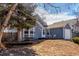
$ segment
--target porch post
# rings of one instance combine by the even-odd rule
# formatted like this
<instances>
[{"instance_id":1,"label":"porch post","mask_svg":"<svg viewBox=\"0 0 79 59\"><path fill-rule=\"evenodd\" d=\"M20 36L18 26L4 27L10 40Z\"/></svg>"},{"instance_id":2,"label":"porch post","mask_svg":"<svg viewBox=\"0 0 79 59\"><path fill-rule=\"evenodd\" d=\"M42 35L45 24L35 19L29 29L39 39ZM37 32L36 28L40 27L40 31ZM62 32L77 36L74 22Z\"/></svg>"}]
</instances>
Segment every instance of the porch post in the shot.
<instances>
[{"instance_id":1,"label":"porch post","mask_svg":"<svg viewBox=\"0 0 79 59\"><path fill-rule=\"evenodd\" d=\"M24 36L25 32L24 34L25 29L23 29L22 32L22 39L24 40L25 39Z\"/></svg>"},{"instance_id":2,"label":"porch post","mask_svg":"<svg viewBox=\"0 0 79 59\"><path fill-rule=\"evenodd\" d=\"M28 31L28 36L30 39L30 28Z\"/></svg>"},{"instance_id":3,"label":"porch post","mask_svg":"<svg viewBox=\"0 0 79 59\"><path fill-rule=\"evenodd\" d=\"M20 32L18 37L18 41L22 41L22 31L18 31Z\"/></svg>"}]
</instances>

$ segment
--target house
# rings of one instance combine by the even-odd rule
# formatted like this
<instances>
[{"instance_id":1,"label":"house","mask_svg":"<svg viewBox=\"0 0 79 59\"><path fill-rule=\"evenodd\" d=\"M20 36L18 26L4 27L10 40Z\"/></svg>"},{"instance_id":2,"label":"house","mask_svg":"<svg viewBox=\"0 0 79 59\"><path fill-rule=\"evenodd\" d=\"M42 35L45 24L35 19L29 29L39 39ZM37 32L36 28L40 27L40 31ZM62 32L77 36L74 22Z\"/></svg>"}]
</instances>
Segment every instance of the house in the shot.
<instances>
[{"instance_id":1,"label":"house","mask_svg":"<svg viewBox=\"0 0 79 59\"><path fill-rule=\"evenodd\" d=\"M76 28L74 28L75 32L79 32L79 22L78 20L77 23L75 23L74 27Z\"/></svg>"},{"instance_id":2,"label":"house","mask_svg":"<svg viewBox=\"0 0 79 59\"><path fill-rule=\"evenodd\" d=\"M46 29L47 25L37 14L37 18L36 23L34 27L29 29L28 30L24 28L24 29L21 30L19 35L17 36L19 36L19 40L17 41L21 41L28 40L30 37L30 39L34 39L45 38L46 36ZM12 28L14 29L8 28L6 28L4 32L7 33L9 33L9 35L6 36L5 34L5 37L9 36L10 39L10 35L12 37L11 35L13 35L13 39L14 38L14 34L15 34L15 39L17 35L16 32L17 34L17 29ZM10 33L15 33L13 34ZM11 39L12 41L12 38Z\"/></svg>"},{"instance_id":3,"label":"house","mask_svg":"<svg viewBox=\"0 0 79 59\"><path fill-rule=\"evenodd\" d=\"M77 19L70 19L72 20L60 21L62 22L57 22L48 26L47 29L48 29L50 34L49 35L50 38L63 39L61 38L66 39L71 39L73 36L73 31L77 30L75 29L75 25L77 21Z\"/></svg>"},{"instance_id":4,"label":"house","mask_svg":"<svg viewBox=\"0 0 79 59\"><path fill-rule=\"evenodd\" d=\"M79 36L79 21L77 21L78 22L74 25L75 29L74 27L75 32L74 30L74 36Z\"/></svg>"},{"instance_id":5,"label":"house","mask_svg":"<svg viewBox=\"0 0 79 59\"><path fill-rule=\"evenodd\" d=\"M28 29L30 30L24 29L23 29L20 36L18 36L22 39L20 40L27 40L27 38L37 39L41 38L45 38L46 36L46 30L47 24L42 20L41 19L39 16L36 21L36 25L32 28Z\"/></svg>"},{"instance_id":6,"label":"house","mask_svg":"<svg viewBox=\"0 0 79 59\"><path fill-rule=\"evenodd\" d=\"M79 31L77 27L78 24L77 19L73 19L59 22L54 23L50 25L47 25L40 17L39 18L37 14L37 18L36 23L34 27L29 29L28 30L24 28L25 29L21 29L23 30L19 32L21 33L17 36L19 36L19 40L17 41L22 41L30 39L28 38L35 40L35 39L44 38L50 38L63 39L71 39L73 36L73 32L77 31L78 30ZM6 36L9 37L7 36L12 36L8 38L11 38L11 42L12 41L12 37L15 38L16 38L17 34L16 35L17 31L18 30L14 29L6 28L4 32L7 33L8 33L10 34ZM12 34L13 33L15 34Z\"/></svg>"}]
</instances>

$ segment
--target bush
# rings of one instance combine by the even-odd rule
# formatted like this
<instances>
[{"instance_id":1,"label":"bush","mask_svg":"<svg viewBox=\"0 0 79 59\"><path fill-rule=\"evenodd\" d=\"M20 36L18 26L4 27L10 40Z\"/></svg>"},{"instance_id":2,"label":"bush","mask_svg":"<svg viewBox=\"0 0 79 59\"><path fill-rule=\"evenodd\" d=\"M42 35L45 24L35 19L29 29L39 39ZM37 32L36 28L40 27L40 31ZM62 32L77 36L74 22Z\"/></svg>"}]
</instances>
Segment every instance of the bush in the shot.
<instances>
[{"instance_id":1,"label":"bush","mask_svg":"<svg viewBox=\"0 0 79 59\"><path fill-rule=\"evenodd\" d=\"M71 39L76 43L79 44L79 37L75 37Z\"/></svg>"}]
</instances>

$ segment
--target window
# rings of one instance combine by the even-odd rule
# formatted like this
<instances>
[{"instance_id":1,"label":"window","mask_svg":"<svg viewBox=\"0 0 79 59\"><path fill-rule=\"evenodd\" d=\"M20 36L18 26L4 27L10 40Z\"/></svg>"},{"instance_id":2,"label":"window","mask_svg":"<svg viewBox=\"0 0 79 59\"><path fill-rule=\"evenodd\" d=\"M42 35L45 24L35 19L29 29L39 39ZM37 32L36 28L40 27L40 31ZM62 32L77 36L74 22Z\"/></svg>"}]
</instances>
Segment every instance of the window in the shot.
<instances>
[{"instance_id":1,"label":"window","mask_svg":"<svg viewBox=\"0 0 79 59\"><path fill-rule=\"evenodd\" d=\"M25 30L24 33L24 37L28 37L29 32L27 31L29 30Z\"/></svg>"},{"instance_id":2,"label":"window","mask_svg":"<svg viewBox=\"0 0 79 59\"><path fill-rule=\"evenodd\" d=\"M30 31L30 34L33 34L33 31Z\"/></svg>"},{"instance_id":3,"label":"window","mask_svg":"<svg viewBox=\"0 0 79 59\"><path fill-rule=\"evenodd\" d=\"M28 29L30 30L25 30L24 33L24 37L33 37L34 35L34 29Z\"/></svg>"},{"instance_id":4,"label":"window","mask_svg":"<svg viewBox=\"0 0 79 59\"><path fill-rule=\"evenodd\" d=\"M28 34L28 31L23 32L26 34Z\"/></svg>"},{"instance_id":5,"label":"window","mask_svg":"<svg viewBox=\"0 0 79 59\"><path fill-rule=\"evenodd\" d=\"M30 37L33 37L34 35L34 31L32 29L30 32Z\"/></svg>"}]
</instances>

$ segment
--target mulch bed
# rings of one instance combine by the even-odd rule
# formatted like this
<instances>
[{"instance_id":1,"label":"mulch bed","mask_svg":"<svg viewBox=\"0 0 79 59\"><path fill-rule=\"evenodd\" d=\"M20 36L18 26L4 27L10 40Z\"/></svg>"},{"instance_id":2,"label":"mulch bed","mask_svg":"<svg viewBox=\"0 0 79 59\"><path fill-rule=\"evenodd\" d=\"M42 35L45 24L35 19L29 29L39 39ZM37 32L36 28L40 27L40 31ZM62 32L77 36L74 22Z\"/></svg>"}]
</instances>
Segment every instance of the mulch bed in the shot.
<instances>
[{"instance_id":1,"label":"mulch bed","mask_svg":"<svg viewBox=\"0 0 79 59\"><path fill-rule=\"evenodd\" d=\"M51 40L37 40L36 42L38 43L32 44L26 45L28 44L24 45L14 45L13 47L13 44L10 48L4 49L0 48L0 56L39 56L37 55L42 56L79 56L79 45L74 43L70 41L62 40L53 40L49 39ZM34 41L34 42L35 42L36 41Z\"/></svg>"},{"instance_id":2,"label":"mulch bed","mask_svg":"<svg viewBox=\"0 0 79 59\"><path fill-rule=\"evenodd\" d=\"M31 49L26 47L16 47L18 48L13 47L15 48L10 48L4 49L0 48L0 56L34 56L38 54L34 53L36 52Z\"/></svg>"},{"instance_id":3,"label":"mulch bed","mask_svg":"<svg viewBox=\"0 0 79 59\"><path fill-rule=\"evenodd\" d=\"M32 56L39 55L35 53L35 52L31 47L31 46L36 44L40 42L39 40L34 40L36 41L30 41L20 42L16 43L18 42L4 42L4 43L7 48L6 49L0 48L0 56Z\"/></svg>"},{"instance_id":4,"label":"mulch bed","mask_svg":"<svg viewBox=\"0 0 79 59\"><path fill-rule=\"evenodd\" d=\"M74 43L74 42L63 40L45 40L43 41L38 44L32 46L32 47L35 52L36 53L41 56L79 56L79 45Z\"/></svg>"}]
</instances>

